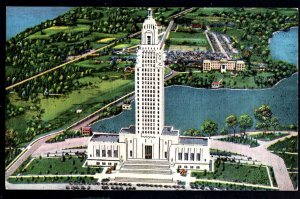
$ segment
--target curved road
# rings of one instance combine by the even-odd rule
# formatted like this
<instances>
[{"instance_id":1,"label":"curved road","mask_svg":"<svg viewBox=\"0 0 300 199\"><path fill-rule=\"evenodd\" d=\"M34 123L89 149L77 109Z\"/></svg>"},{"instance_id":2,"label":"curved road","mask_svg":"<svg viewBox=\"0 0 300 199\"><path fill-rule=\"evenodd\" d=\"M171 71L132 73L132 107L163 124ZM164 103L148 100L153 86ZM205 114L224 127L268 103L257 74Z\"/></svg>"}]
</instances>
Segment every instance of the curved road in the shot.
<instances>
[{"instance_id":1,"label":"curved road","mask_svg":"<svg viewBox=\"0 0 300 199\"><path fill-rule=\"evenodd\" d=\"M289 191L294 190L293 185L290 178L285 164L282 158L274 154L267 150L268 147L273 144L288 137L292 137L293 136L298 135L298 132L289 132L290 135L271 141L259 141L260 145L260 146L252 148L251 148L247 145L243 145L224 141L216 140L216 137L211 136L211 148L242 154L252 158L254 160L260 161L261 162L266 165L274 167L273 168L273 169L278 186L279 190L284 190Z\"/></svg>"}]
</instances>

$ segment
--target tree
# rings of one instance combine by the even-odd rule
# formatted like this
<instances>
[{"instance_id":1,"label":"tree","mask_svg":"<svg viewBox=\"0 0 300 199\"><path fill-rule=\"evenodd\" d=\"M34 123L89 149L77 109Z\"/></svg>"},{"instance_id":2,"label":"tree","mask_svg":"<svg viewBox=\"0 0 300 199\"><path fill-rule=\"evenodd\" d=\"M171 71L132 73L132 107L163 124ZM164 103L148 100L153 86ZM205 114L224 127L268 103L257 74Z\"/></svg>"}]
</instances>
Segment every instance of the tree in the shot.
<instances>
[{"instance_id":1,"label":"tree","mask_svg":"<svg viewBox=\"0 0 300 199\"><path fill-rule=\"evenodd\" d=\"M10 156L11 158L13 147L17 146L16 145L15 138L16 136L17 138L16 133L13 129L8 129L7 131L6 129L5 136L5 147L7 147L9 151Z\"/></svg>"},{"instance_id":2,"label":"tree","mask_svg":"<svg viewBox=\"0 0 300 199\"><path fill-rule=\"evenodd\" d=\"M270 120L270 124L273 128L274 132L275 132L277 126L279 125L279 121L277 117L272 117Z\"/></svg>"},{"instance_id":3,"label":"tree","mask_svg":"<svg viewBox=\"0 0 300 199\"><path fill-rule=\"evenodd\" d=\"M231 128L233 129L234 133L234 138L235 136L236 127L238 126L237 118L236 115L232 114L233 115L229 115L226 119L226 125Z\"/></svg>"},{"instance_id":4,"label":"tree","mask_svg":"<svg viewBox=\"0 0 300 199\"><path fill-rule=\"evenodd\" d=\"M270 120L272 117L272 112L270 108L270 106L263 104L265 105L260 106L260 107L255 109L254 114L255 117L258 121L256 125L256 128L260 128L264 129L264 133L270 126Z\"/></svg>"},{"instance_id":5,"label":"tree","mask_svg":"<svg viewBox=\"0 0 300 199\"><path fill-rule=\"evenodd\" d=\"M251 128L253 126L253 122L252 117L246 114L239 116L238 121L239 128L244 132L244 136L245 135L246 129Z\"/></svg>"},{"instance_id":6,"label":"tree","mask_svg":"<svg viewBox=\"0 0 300 199\"><path fill-rule=\"evenodd\" d=\"M218 127L217 123L216 123L211 120L205 120L203 124L202 124L200 128L202 132L209 134L209 137L215 133L217 132L218 128Z\"/></svg>"}]
</instances>

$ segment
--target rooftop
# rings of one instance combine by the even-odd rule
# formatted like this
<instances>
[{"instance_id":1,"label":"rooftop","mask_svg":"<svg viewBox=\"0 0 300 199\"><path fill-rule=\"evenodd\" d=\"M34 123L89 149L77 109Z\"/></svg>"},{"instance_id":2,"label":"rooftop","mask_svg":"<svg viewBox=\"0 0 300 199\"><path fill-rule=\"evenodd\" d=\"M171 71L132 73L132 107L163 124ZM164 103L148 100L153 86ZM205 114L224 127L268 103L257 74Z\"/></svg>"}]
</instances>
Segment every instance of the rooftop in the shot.
<instances>
[{"instance_id":1,"label":"rooftop","mask_svg":"<svg viewBox=\"0 0 300 199\"><path fill-rule=\"evenodd\" d=\"M208 144L208 140L207 138L197 137L190 137L180 136L179 139L179 143L182 144L194 144L198 145L207 146Z\"/></svg>"},{"instance_id":2,"label":"rooftop","mask_svg":"<svg viewBox=\"0 0 300 199\"><path fill-rule=\"evenodd\" d=\"M131 125L127 128L122 128L120 131L120 133L135 134L135 126Z\"/></svg>"},{"instance_id":3,"label":"rooftop","mask_svg":"<svg viewBox=\"0 0 300 199\"><path fill-rule=\"evenodd\" d=\"M179 130L172 129L174 128L171 126L166 126L163 128L162 135L166 135L177 136L179 135Z\"/></svg>"},{"instance_id":4,"label":"rooftop","mask_svg":"<svg viewBox=\"0 0 300 199\"><path fill-rule=\"evenodd\" d=\"M95 133L97 134L93 134L93 137L92 135L91 141L106 142L118 142L119 138L119 135L117 134L107 133L103 134L99 134Z\"/></svg>"}]
</instances>

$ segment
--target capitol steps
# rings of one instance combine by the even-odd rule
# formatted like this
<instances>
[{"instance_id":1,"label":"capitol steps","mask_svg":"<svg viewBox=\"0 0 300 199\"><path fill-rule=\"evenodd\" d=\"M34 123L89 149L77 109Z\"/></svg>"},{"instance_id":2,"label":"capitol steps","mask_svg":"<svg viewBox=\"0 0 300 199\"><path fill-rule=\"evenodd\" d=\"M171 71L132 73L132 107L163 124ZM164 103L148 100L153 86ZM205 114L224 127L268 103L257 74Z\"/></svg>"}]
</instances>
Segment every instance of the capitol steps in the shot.
<instances>
[{"instance_id":1,"label":"capitol steps","mask_svg":"<svg viewBox=\"0 0 300 199\"><path fill-rule=\"evenodd\" d=\"M169 162L165 160L128 160L123 163L123 164L118 173L116 176L115 181L120 182L127 182L148 183L173 183L173 178L172 173Z\"/></svg>"},{"instance_id":2,"label":"capitol steps","mask_svg":"<svg viewBox=\"0 0 300 199\"><path fill-rule=\"evenodd\" d=\"M173 185L173 180L171 179L161 179L145 178L139 178L123 177L117 177L116 176L115 181L120 182L131 182L148 183L156 183L163 184L168 183L168 184L172 183Z\"/></svg>"}]
</instances>

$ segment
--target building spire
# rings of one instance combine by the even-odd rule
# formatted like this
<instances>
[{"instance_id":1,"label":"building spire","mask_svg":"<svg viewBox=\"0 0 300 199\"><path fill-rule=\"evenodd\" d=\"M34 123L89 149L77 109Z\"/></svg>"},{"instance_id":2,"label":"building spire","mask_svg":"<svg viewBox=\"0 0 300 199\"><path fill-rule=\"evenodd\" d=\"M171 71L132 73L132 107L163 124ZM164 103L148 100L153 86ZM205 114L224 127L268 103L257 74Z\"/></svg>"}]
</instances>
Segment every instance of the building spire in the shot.
<instances>
[{"instance_id":1,"label":"building spire","mask_svg":"<svg viewBox=\"0 0 300 199\"><path fill-rule=\"evenodd\" d=\"M152 18L152 9L150 8L148 8L148 18Z\"/></svg>"}]
</instances>

